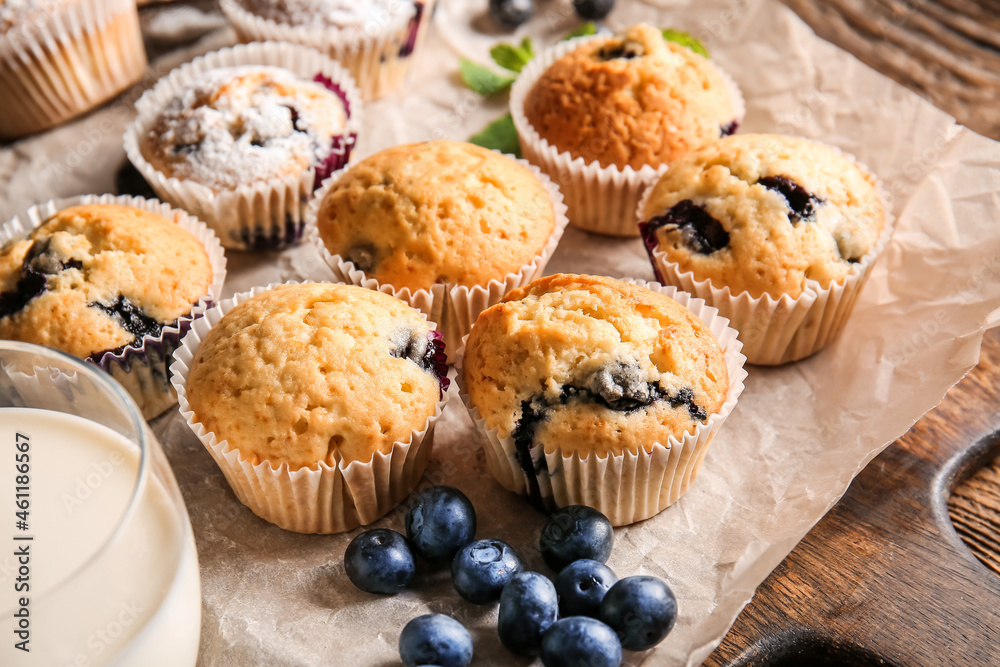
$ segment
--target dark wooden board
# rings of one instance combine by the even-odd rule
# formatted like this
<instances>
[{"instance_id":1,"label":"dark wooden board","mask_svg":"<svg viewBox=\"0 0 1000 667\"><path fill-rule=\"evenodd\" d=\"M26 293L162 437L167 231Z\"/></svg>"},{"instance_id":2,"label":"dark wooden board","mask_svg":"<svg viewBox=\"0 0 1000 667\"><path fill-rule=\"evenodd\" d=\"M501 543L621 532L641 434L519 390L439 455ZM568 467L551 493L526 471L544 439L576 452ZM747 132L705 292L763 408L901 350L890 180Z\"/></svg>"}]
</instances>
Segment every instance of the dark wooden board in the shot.
<instances>
[{"instance_id":1,"label":"dark wooden board","mask_svg":"<svg viewBox=\"0 0 1000 667\"><path fill-rule=\"evenodd\" d=\"M714 667L758 667L764 665L950 665L977 666L1000 665L1000 577L972 554L954 528L947 509L952 491L1000 453L1000 330L994 329L985 336L980 364L948 394L943 402L871 463L853 482L847 494L763 583L722 644L705 664ZM996 526L984 528L996 544Z\"/></svg>"}]
</instances>

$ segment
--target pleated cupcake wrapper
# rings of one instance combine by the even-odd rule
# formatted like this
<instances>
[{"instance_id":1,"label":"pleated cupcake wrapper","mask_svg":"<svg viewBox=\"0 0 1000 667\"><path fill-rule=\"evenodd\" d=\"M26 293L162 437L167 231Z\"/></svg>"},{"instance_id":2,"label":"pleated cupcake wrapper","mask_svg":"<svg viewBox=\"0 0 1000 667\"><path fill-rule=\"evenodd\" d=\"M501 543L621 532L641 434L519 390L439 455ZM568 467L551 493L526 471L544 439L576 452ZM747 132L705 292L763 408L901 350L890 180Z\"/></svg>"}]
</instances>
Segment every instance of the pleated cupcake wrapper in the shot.
<instances>
[{"instance_id":1,"label":"pleated cupcake wrapper","mask_svg":"<svg viewBox=\"0 0 1000 667\"><path fill-rule=\"evenodd\" d=\"M66 0L47 7L39 7L36 15L26 18L0 38L0 96L5 102L0 116L0 138L11 139L47 129L84 112L115 96L142 78L147 64L136 7L130 0Z\"/></svg>"},{"instance_id":2,"label":"pleated cupcake wrapper","mask_svg":"<svg viewBox=\"0 0 1000 667\"><path fill-rule=\"evenodd\" d=\"M315 469L306 467L291 471L285 461L276 469L267 460L256 463L241 456L237 445L219 437L197 420L188 400L186 389L192 363L202 342L211 330L232 308L256 295L287 283L274 283L237 294L207 311L184 337L170 367L171 381L177 393L180 411L188 425L210 453L240 501L261 518L286 530L311 534L341 533L376 521L397 506L418 485L432 453L434 426L440 417L446 401L443 390L433 415L428 418L423 429L413 432L409 441L394 443L389 453L376 452L370 462L355 461L345 464L340 460L334 467L320 461Z\"/></svg>"},{"instance_id":3,"label":"pleated cupcake wrapper","mask_svg":"<svg viewBox=\"0 0 1000 667\"><path fill-rule=\"evenodd\" d=\"M510 99L510 110L520 141L522 155L530 162L538 166L558 184L566 200L570 222L575 226L590 232L615 236L638 236L635 213L644 188L657 180L667 170L668 164L657 167L646 165L637 170L628 165L623 168L615 166L602 167L598 162L588 162L582 157L573 157L569 152L561 151L540 136L528 121L524 111L525 99L537 80L558 59L592 40L606 38L600 35L578 38L558 43L535 58L525 67L511 88ZM712 63L726 83L734 110L734 120L740 124L745 114L745 103L740 89L730 75Z\"/></svg>"},{"instance_id":4,"label":"pleated cupcake wrapper","mask_svg":"<svg viewBox=\"0 0 1000 667\"><path fill-rule=\"evenodd\" d=\"M542 502L548 510L575 504L587 505L604 513L615 526L626 525L652 517L679 499L688 489L697 476L711 441L734 408L743 390L747 373L744 366L746 359L741 352L742 344L726 319L703 301L673 287L636 280L631 282L671 297L697 315L712 332L723 350L729 378L726 399L719 411L678 440L672 435L666 443L652 443L650 449L605 456L572 454L564 455L559 451L545 452L544 442L533 446L530 451ZM498 430L490 428L470 399L462 370L465 350L464 341L456 365L460 395L476 428L483 437L486 459L491 472L505 489L528 496L531 484L519 461L516 445L512 437L501 437Z\"/></svg>"},{"instance_id":5,"label":"pleated cupcake wrapper","mask_svg":"<svg viewBox=\"0 0 1000 667\"><path fill-rule=\"evenodd\" d=\"M407 287L398 288L369 277L352 262L330 252L321 239L317 225L318 213L324 199L344 171L333 174L323 184L307 210L307 234L338 281L352 284L392 295L424 313L429 319L436 322L448 349L458 349L463 337L469 333L480 312L497 303L510 291L529 283L542 275L568 224L565 205L559 188L538 168L524 160L506 156L528 168L542 181L552 201L556 222L552 233L541 252L516 272L509 273L501 279L492 280L484 286L469 287L458 285L435 284L429 289L411 290Z\"/></svg>"},{"instance_id":6,"label":"pleated cupcake wrapper","mask_svg":"<svg viewBox=\"0 0 1000 667\"><path fill-rule=\"evenodd\" d=\"M279 249L299 243L303 238L305 209L317 186L317 173L336 170L348 164L360 128L363 109L360 94L349 75L334 61L307 47L292 44L256 43L226 48L205 55L171 72L140 98L136 105L137 117L127 128L124 138L125 150L130 160L161 198L196 214L217 232L224 247L241 250ZM287 177L279 177L218 191L197 182L167 176L146 160L141 150L145 137L155 125L158 116L168 103L203 73L212 69L245 65L280 66L309 81L320 74L330 80L339 90L347 106L347 123L326 163Z\"/></svg>"},{"instance_id":7,"label":"pleated cupcake wrapper","mask_svg":"<svg viewBox=\"0 0 1000 667\"><path fill-rule=\"evenodd\" d=\"M305 45L321 52L342 64L355 79L365 100L372 101L401 88L410 67L413 53L421 47L426 35L435 0L426 0L416 3L399 2L397 6L406 10L394 12L375 25L337 29L326 29L309 26L293 26L266 19L246 10L235 0L221 0L220 5L242 41L274 41Z\"/></svg>"},{"instance_id":8,"label":"pleated cupcake wrapper","mask_svg":"<svg viewBox=\"0 0 1000 667\"><path fill-rule=\"evenodd\" d=\"M748 362L757 365L778 365L803 359L817 352L834 340L844 327L876 261L890 241L894 230L895 218L887 204L889 200L881 183L876 177L875 188L885 211L885 226L874 247L856 264L852 264L846 279L825 289L816 280L807 280L801 296L793 297L786 294L776 298L768 294L753 298L747 291L733 295L728 286L717 287L708 280L697 280L691 271L687 271L668 259L666 252L659 249L655 230L644 235L644 243L657 279L662 283L672 285L702 299L719 310L739 333ZM870 170L851 155L834 146L824 144L840 153L874 178ZM640 220L653 187L649 187L636 210L636 218Z\"/></svg>"},{"instance_id":9,"label":"pleated cupcake wrapper","mask_svg":"<svg viewBox=\"0 0 1000 667\"><path fill-rule=\"evenodd\" d=\"M218 238L204 223L182 210L175 209L157 200L139 197L106 195L86 195L50 201L28 209L23 218L16 216L0 228L0 245L24 237L60 210L77 205L102 204L115 204L134 207L161 215L194 235L205 249L212 269L212 281L208 290L192 308L189 314L180 318L174 326L164 327L159 336L144 336L139 347L126 346L122 351L109 351L90 357L87 361L98 365L124 386L135 400L146 419L152 419L176 403L176 396L170 384L167 370L174 351L193 320L198 318L220 298L226 275L226 259Z\"/></svg>"}]
</instances>

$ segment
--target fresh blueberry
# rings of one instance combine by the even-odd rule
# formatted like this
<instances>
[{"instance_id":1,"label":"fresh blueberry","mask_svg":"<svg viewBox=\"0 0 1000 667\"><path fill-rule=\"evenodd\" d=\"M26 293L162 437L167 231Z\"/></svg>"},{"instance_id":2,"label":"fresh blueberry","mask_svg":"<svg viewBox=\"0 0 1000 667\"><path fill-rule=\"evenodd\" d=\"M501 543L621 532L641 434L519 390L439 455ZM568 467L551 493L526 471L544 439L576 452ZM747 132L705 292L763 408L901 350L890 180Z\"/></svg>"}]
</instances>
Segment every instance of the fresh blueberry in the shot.
<instances>
[{"instance_id":1,"label":"fresh blueberry","mask_svg":"<svg viewBox=\"0 0 1000 667\"><path fill-rule=\"evenodd\" d=\"M612 524L601 512L586 506L575 505L562 508L552 514L543 528L540 539L540 549L547 565L557 572L576 560L591 559L602 563L606 562L611 553L614 537Z\"/></svg>"},{"instance_id":2,"label":"fresh blueberry","mask_svg":"<svg viewBox=\"0 0 1000 667\"><path fill-rule=\"evenodd\" d=\"M727 247L730 240L729 234L718 220L708 213L704 207L689 200L684 200L675 205L663 215L652 219L646 223L649 232L663 227L680 231L683 243L694 252L707 255Z\"/></svg>"},{"instance_id":3,"label":"fresh blueberry","mask_svg":"<svg viewBox=\"0 0 1000 667\"><path fill-rule=\"evenodd\" d=\"M660 643L672 629L677 617L677 604L675 596L667 584L658 578L649 576L632 576L620 580L607 592L601 605L600 618L616 632L624 648L635 651L646 650Z\"/></svg>"},{"instance_id":4,"label":"fresh blueberry","mask_svg":"<svg viewBox=\"0 0 1000 667\"><path fill-rule=\"evenodd\" d=\"M345 570L351 582L360 589L370 593L393 594L407 587L415 575L415 561L409 545L402 535L394 531L386 529L373 529L361 533L352 540L345 553Z\"/></svg>"},{"instance_id":5,"label":"fresh blueberry","mask_svg":"<svg viewBox=\"0 0 1000 667\"><path fill-rule=\"evenodd\" d=\"M513 577L503 589L500 599L498 623L498 633L501 641L506 648L514 653L522 655L537 655L540 650L543 635L558 617L558 599L555 587L549 579L537 572L523 572Z\"/></svg>"},{"instance_id":6,"label":"fresh blueberry","mask_svg":"<svg viewBox=\"0 0 1000 667\"><path fill-rule=\"evenodd\" d=\"M573 4L577 14L582 18L586 20L600 20L604 18L611 12L615 5L615 0L573 0Z\"/></svg>"},{"instance_id":7,"label":"fresh blueberry","mask_svg":"<svg viewBox=\"0 0 1000 667\"><path fill-rule=\"evenodd\" d=\"M622 659L622 647L614 631L601 621L586 616L574 616L561 619L552 625L545 634L542 641L541 657L544 667L579 667L583 665L590 667L619 667Z\"/></svg>"},{"instance_id":8,"label":"fresh blueberry","mask_svg":"<svg viewBox=\"0 0 1000 667\"><path fill-rule=\"evenodd\" d=\"M399 635L399 654L406 667L428 666L435 665L442 667L466 667L471 661L473 653L473 644L467 629L458 621L446 615L440 614L426 614L410 620Z\"/></svg>"},{"instance_id":9,"label":"fresh blueberry","mask_svg":"<svg viewBox=\"0 0 1000 667\"><path fill-rule=\"evenodd\" d=\"M489 0L489 16L498 24L507 29L514 29L526 22L532 17L535 8L533 0Z\"/></svg>"},{"instance_id":10,"label":"fresh blueberry","mask_svg":"<svg viewBox=\"0 0 1000 667\"><path fill-rule=\"evenodd\" d=\"M452 487L444 486L434 486L416 495L411 504L405 519L406 533L414 551L428 562L436 564L450 561L460 549L474 539L476 530L476 515L472 504L462 492Z\"/></svg>"},{"instance_id":11,"label":"fresh blueberry","mask_svg":"<svg viewBox=\"0 0 1000 667\"><path fill-rule=\"evenodd\" d=\"M452 564L452 573L453 583L460 596L467 601L476 604L484 604L495 601L499 598L505 585L517 574L523 570L523 564L515 550L502 541L494 539L482 539L468 544L457 553Z\"/></svg>"},{"instance_id":12,"label":"fresh blueberry","mask_svg":"<svg viewBox=\"0 0 1000 667\"><path fill-rule=\"evenodd\" d=\"M810 193L795 181L787 177L778 175L758 179L758 183L770 190L778 192L785 200L790 210L789 217L793 224L803 220L809 221L814 218L816 206L825 201Z\"/></svg>"},{"instance_id":13,"label":"fresh blueberry","mask_svg":"<svg viewBox=\"0 0 1000 667\"><path fill-rule=\"evenodd\" d=\"M602 600L609 589L618 581L618 577L609 567L595 560L581 559L570 564L561 570L554 581L559 600L559 608L562 616L585 616L598 617Z\"/></svg>"}]
</instances>

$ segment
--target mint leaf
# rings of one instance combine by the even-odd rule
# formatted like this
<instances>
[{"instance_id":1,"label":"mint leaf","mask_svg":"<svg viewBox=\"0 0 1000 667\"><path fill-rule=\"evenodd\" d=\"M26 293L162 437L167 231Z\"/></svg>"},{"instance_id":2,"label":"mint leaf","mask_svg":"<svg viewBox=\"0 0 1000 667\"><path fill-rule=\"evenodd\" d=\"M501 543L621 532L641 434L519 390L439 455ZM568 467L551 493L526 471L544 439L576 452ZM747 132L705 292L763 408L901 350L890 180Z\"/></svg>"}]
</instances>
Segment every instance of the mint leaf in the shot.
<instances>
[{"instance_id":1,"label":"mint leaf","mask_svg":"<svg viewBox=\"0 0 1000 667\"><path fill-rule=\"evenodd\" d=\"M472 90L481 96L489 97L505 90L514 82L515 77L499 74L487 67L475 63L465 58L460 58L460 71L463 82Z\"/></svg>"},{"instance_id":2,"label":"mint leaf","mask_svg":"<svg viewBox=\"0 0 1000 667\"><path fill-rule=\"evenodd\" d=\"M513 155L519 158L521 157L519 138L511 115L507 114L491 124L479 133L471 137L469 141L476 145Z\"/></svg>"},{"instance_id":3,"label":"mint leaf","mask_svg":"<svg viewBox=\"0 0 1000 667\"><path fill-rule=\"evenodd\" d=\"M492 58L499 66L514 72L521 72L523 68L534 56L534 52L530 38L525 38L519 46L507 43L500 43L493 47L490 52Z\"/></svg>"},{"instance_id":4,"label":"mint leaf","mask_svg":"<svg viewBox=\"0 0 1000 667\"><path fill-rule=\"evenodd\" d=\"M684 46L707 58L710 57L708 51L701 42L690 34L683 31L668 28L661 31L665 40Z\"/></svg>"},{"instance_id":5,"label":"mint leaf","mask_svg":"<svg viewBox=\"0 0 1000 667\"><path fill-rule=\"evenodd\" d=\"M579 37L595 35L598 31L596 23L591 21L583 24L563 37L561 41L565 41L571 39Z\"/></svg>"}]
</instances>

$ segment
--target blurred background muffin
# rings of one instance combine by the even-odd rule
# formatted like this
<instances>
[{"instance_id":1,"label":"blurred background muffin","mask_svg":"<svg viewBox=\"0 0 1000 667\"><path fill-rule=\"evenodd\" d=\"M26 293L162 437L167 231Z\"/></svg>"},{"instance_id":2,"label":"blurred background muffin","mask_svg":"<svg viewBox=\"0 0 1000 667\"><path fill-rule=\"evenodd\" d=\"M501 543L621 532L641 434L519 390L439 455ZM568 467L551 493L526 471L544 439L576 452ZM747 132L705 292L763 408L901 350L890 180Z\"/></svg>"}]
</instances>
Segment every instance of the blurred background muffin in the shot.
<instances>
[{"instance_id":1,"label":"blurred background muffin","mask_svg":"<svg viewBox=\"0 0 1000 667\"><path fill-rule=\"evenodd\" d=\"M325 53L345 67L356 81L365 100L374 100L393 92L402 86L414 55L424 40L434 6L434 0L221 0L221 7L242 41L281 41L305 45Z\"/></svg>"},{"instance_id":2,"label":"blurred background muffin","mask_svg":"<svg viewBox=\"0 0 1000 667\"><path fill-rule=\"evenodd\" d=\"M639 23L616 35L586 38L556 45L526 67L512 88L511 109L525 157L552 177L566 193L571 223L590 231L625 236L636 235L633 216L642 185L654 178L657 171L696 147L735 131L743 113L743 101L734 83L707 58L686 47L666 39L660 29Z\"/></svg>"},{"instance_id":3,"label":"blurred background muffin","mask_svg":"<svg viewBox=\"0 0 1000 667\"><path fill-rule=\"evenodd\" d=\"M0 96L4 101L4 109L0 116L0 139L11 139L48 129L95 107L117 95L142 78L147 64L135 0L4 0L0 5Z\"/></svg>"}]
</instances>

